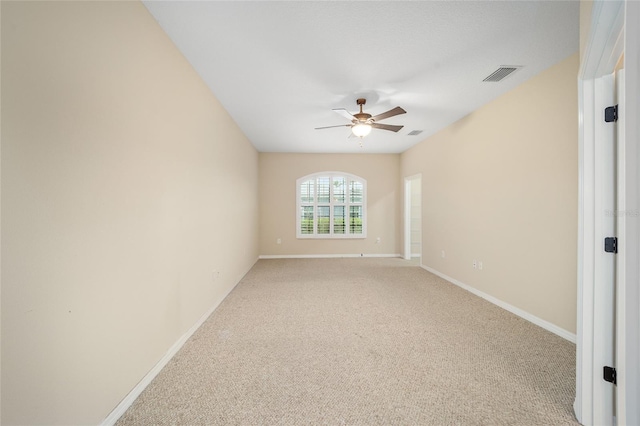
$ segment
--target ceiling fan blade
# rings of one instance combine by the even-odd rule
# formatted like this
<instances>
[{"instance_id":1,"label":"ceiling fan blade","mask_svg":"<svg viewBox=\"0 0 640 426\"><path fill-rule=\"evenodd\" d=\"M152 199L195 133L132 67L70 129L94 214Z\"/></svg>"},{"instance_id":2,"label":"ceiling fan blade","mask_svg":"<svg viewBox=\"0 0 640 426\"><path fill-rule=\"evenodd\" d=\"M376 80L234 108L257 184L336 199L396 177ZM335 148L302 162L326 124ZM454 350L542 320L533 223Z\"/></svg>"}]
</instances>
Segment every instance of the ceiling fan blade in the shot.
<instances>
[{"instance_id":1,"label":"ceiling fan blade","mask_svg":"<svg viewBox=\"0 0 640 426\"><path fill-rule=\"evenodd\" d=\"M333 109L331 110L346 118L350 121L356 120L356 117L355 117L345 109L343 108L339 108L337 109Z\"/></svg>"},{"instance_id":2,"label":"ceiling fan blade","mask_svg":"<svg viewBox=\"0 0 640 426\"><path fill-rule=\"evenodd\" d=\"M372 117L373 120L376 121L382 120L387 118L406 113L406 111L402 108L398 106L390 110Z\"/></svg>"},{"instance_id":3,"label":"ceiling fan blade","mask_svg":"<svg viewBox=\"0 0 640 426\"><path fill-rule=\"evenodd\" d=\"M405 126L401 125L392 125L377 123L373 123L370 125L374 128L378 129L387 130L395 132L397 132Z\"/></svg>"},{"instance_id":4,"label":"ceiling fan blade","mask_svg":"<svg viewBox=\"0 0 640 426\"><path fill-rule=\"evenodd\" d=\"M351 124L345 124L341 125L327 126L315 128L316 130L323 129L333 128L342 127L350 127L353 125Z\"/></svg>"}]
</instances>

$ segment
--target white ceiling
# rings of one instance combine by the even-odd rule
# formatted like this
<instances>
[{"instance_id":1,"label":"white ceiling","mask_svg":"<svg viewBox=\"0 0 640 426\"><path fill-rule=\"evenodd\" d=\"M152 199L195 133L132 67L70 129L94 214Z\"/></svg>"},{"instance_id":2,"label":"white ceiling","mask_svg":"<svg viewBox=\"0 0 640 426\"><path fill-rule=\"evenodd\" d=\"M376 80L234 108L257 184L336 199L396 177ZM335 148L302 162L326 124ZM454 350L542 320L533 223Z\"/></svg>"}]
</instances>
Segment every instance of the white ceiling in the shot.
<instances>
[{"instance_id":1,"label":"white ceiling","mask_svg":"<svg viewBox=\"0 0 640 426\"><path fill-rule=\"evenodd\" d=\"M400 153L577 51L578 47L579 1L573 1L284 1L201 1L148 1L144 4L260 152ZM347 138L351 131L346 127L318 130L314 127L348 124L347 120L330 109L343 108L356 113L358 96L368 99L364 111L375 115L397 106L403 107L408 113L381 121L387 124L404 124L404 128L397 133L375 129L364 139L362 149L357 138ZM522 65L521 69L499 83L481 82L501 65ZM406 135L413 130L424 130L419 136Z\"/></svg>"}]
</instances>

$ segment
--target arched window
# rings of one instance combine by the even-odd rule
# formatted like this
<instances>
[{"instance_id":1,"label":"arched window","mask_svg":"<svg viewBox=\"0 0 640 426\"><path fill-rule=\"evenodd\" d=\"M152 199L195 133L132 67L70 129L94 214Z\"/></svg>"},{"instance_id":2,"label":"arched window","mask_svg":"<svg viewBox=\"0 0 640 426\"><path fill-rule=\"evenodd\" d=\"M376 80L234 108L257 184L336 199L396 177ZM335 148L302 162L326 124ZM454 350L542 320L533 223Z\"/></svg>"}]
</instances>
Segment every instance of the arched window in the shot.
<instances>
[{"instance_id":1,"label":"arched window","mask_svg":"<svg viewBox=\"0 0 640 426\"><path fill-rule=\"evenodd\" d=\"M297 208L296 233L298 238L366 238L366 180L357 176L340 172L321 172L299 178L296 182Z\"/></svg>"}]
</instances>

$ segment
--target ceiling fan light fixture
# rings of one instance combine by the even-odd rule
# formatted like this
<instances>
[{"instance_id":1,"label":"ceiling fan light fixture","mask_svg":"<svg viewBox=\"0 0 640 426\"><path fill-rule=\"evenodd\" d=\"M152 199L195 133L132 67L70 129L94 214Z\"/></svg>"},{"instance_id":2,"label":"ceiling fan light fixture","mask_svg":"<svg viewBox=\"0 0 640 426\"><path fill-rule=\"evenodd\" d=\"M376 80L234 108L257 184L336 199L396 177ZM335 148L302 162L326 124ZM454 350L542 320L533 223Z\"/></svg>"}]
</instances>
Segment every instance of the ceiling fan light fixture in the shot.
<instances>
[{"instance_id":1,"label":"ceiling fan light fixture","mask_svg":"<svg viewBox=\"0 0 640 426\"><path fill-rule=\"evenodd\" d=\"M364 123L359 123L352 126L352 133L356 136L360 138L362 138L366 136L370 133L372 128L370 124Z\"/></svg>"}]
</instances>

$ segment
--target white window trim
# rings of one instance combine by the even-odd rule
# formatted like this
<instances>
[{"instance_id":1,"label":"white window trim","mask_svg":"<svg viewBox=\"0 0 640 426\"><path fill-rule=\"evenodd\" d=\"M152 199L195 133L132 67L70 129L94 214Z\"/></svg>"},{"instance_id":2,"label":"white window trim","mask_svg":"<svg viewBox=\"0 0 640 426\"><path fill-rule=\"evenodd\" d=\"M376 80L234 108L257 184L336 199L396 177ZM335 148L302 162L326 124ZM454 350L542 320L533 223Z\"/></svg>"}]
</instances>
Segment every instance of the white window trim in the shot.
<instances>
[{"instance_id":1,"label":"white window trim","mask_svg":"<svg viewBox=\"0 0 640 426\"><path fill-rule=\"evenodd\" d=\"M296 180L296 235L298 239L365 239L367 236L367 180L357 175L341 172L332 172L326 171L324 172L319 172L304 176ZM335 177L343 177L347 179L347 192L346 196L348 201L348 195L349 182L353 180L363 183L363 196L362 203L354 203L353 205L362 205L362 234L348 234L348 226L345 226L345 234L333 234L333 226L330 226L330 234L317 234L317 207L318 207L317 197L314 196L314 217L316 221L314 221L314 234L301 234L301 217L300 213L302 205L312 205L301 202L301 184L307 180L319 178L317 177L328 177L332 179ZM333 186L330 186L330 221L333 225L334 205L341 205L344 203L334 203L333 198ZM348 206L353 204L347 201L344 204L349 212ZM317 187L315 189L315 196L317 193ZM320 205L326 205L326 203L320 203Z\"/></svg>"}]
</instances>

